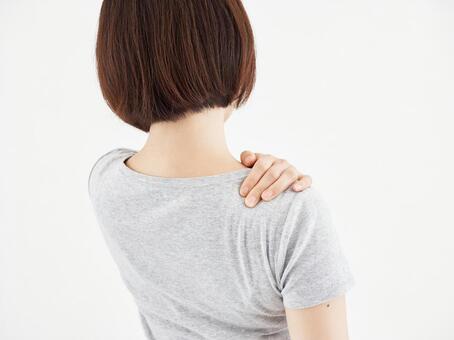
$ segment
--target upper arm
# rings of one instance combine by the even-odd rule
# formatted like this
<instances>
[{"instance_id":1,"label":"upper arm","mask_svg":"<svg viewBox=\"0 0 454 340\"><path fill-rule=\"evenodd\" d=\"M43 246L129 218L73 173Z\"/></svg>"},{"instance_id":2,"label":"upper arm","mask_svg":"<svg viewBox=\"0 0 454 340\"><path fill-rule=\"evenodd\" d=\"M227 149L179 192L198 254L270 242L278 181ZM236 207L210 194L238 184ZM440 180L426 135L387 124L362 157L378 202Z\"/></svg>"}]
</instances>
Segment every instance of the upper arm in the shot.
<instances>
[{"instance_id":1,"label":"upper arm","mask_svg":"<svg viewBox=\"0 0 454 340\"><path fill-rule=\"evenodd\" d=\"M345 295L354 283L354 279L343 251L326 203L321 196L312 188L307 190L306 194L301 194L298 199L305 198L289 213L281 240L277 270L281 296L285 309L289 331L292 340L348 340L346 318Z\"/></svg>"},{"instance_id":2,"label":"upper arm","mask_svg":"<svg viewBox=\"0 0 454 340\"><path fill-rule=\"evenodd\" d=\"M277 264L277 277L284 308L302 309L318 305L343 295L354 285L354 279L343 251L328 208L326 203L313 187L298 197L298 201L288 215L280 241Z\"/></svg>"},{"instance_id":3,"label":"upper arm","mask_svg":"<svg viewBox=\"0 0 454 340\"><path fill-rule=\"evenodd\" d=\"M348 340L347 321L346 314L345 297L342 295L322 304L310 308L298 309L287 308L285 309L289 333L292 340Z\"/></svg>"}]
</instances>

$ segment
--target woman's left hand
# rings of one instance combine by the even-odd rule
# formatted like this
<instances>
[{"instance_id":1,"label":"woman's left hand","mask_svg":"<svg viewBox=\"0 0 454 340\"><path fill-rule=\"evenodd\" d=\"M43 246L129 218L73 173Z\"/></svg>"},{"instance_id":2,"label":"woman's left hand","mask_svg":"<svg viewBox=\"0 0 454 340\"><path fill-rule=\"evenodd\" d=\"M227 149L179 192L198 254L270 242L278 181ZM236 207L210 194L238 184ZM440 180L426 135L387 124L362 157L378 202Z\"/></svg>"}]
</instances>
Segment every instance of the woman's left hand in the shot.
<instances>
[{"instance_id":1,"label":"woman's left hand","mask_svg":"<svg viewBox=\"0 0 454 340\"><path fill-rule=\"evenodd\" d=\"M310 176L301 173L284 159L280 159L271 155L258 153L254 153L250 151L243 151L240 156L242 164L253 169L243 182L240 188L240 195L244 197L246 206L251 207L255 207L260 200L270 201L291 186L293 191L302 191L311 186L312 180Z\"/></svg>"}]
</instances>

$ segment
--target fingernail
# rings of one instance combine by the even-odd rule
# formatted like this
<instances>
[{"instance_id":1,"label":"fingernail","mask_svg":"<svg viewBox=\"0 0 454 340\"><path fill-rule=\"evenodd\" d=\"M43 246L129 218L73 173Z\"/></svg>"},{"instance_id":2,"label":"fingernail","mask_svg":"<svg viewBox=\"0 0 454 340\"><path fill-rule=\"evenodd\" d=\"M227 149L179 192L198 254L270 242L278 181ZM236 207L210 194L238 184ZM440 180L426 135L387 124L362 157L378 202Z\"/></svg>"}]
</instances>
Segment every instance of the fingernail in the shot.
<instances>
[{"instance_id":1,"label":"fingernail","mask_svg":"<svg viewBox=\"0 0 454 340\"><path fill-rule=\"evenodd\" d=\"M250 163L248 162L252 162L253 158L252 156L248 156L245 158L245 162Z\"/></svg>"},{"instance_id":2,"label":"fingernail","mask_svg":"<svg viewBox=\"0 0 454 340\"><path fill-rule=\"evenodd\" d=\"M304 187L300 184L295 184L294 186L294 190L299 191L301 191L303 188Z\"/></svg>"},{"instance_id":3,"label":"fingernail","mask_svg":"<svg viewBox=\"0 0 454 340\"><path fill-rule=\"evenodd\" d=\"M246 205L249 207L254 207L257 201L257 199L255 197L251 196L252 197L247 197L245 201Z\"/></svg>"},{"instance_id":4,"label":"fingernail","mask_svg":"<svg viewBox=\"0 0 454 340\"><path fill-rule=\"evenodd\" d=\"M240 189L240 193L241 195L245 195L249 192L249 188L248 187L244 187Z\"/></svg>"}]
</instances>

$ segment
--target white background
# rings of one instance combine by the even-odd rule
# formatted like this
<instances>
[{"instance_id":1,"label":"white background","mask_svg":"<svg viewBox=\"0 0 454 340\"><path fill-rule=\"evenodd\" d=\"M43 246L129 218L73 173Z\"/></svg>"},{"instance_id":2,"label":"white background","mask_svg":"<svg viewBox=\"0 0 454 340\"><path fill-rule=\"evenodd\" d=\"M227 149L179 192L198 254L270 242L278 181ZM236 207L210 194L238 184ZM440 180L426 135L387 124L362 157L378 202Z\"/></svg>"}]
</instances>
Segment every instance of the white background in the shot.
<instances>
[{"instance_id":1,"label":"white background","mask_svg":"<svg viewBox=\"0 0 454 340\"><path fill-rule=\"evenodd\" d=\"M289 160L304 172L311 174L315 183L329 203L357 283L348 297L350 331L352 340L454 340L454 216L454 136L454 4L450 1L433 0L337 1L278 1L250 0L245 3L255 31L258 63L257 85L251 101L233 116L227 125L229 144L237 156L244 148L274 154ZM5 340L51 340L144 339L132 298L122 283L96 223L87 194L87 177L91 166L101 154L115 147L140 148L146 137L144 133L127 126L112 114L102 99L95 74L94 49L100 1L0 0L0 140L2 151L0 176L0 339Z\"/></svg>"}]
</instances>

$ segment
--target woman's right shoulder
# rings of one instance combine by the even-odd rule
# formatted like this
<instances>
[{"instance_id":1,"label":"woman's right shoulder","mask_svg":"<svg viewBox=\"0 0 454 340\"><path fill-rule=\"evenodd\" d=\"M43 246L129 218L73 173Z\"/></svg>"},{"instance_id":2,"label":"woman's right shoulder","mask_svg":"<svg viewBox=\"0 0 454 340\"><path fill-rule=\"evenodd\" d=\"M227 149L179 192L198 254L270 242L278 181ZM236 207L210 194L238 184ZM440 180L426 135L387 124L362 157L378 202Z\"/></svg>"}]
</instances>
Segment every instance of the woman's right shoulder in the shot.
<instances>
[{"instance_id":1,"label":"woman's right shoulder","mask_svg":"<svg viewBox=\"0 0 454 340\"><path fill-rule=\"evenodd\" d=\"M90 194L93 186L101 180L117 163L121 158L126 156L135 152L136 151L128 148L116 148L108 151L102 154L97 158L91 166L89 171L88 180L88 190Z\"/></svg>"}]
</instances>

